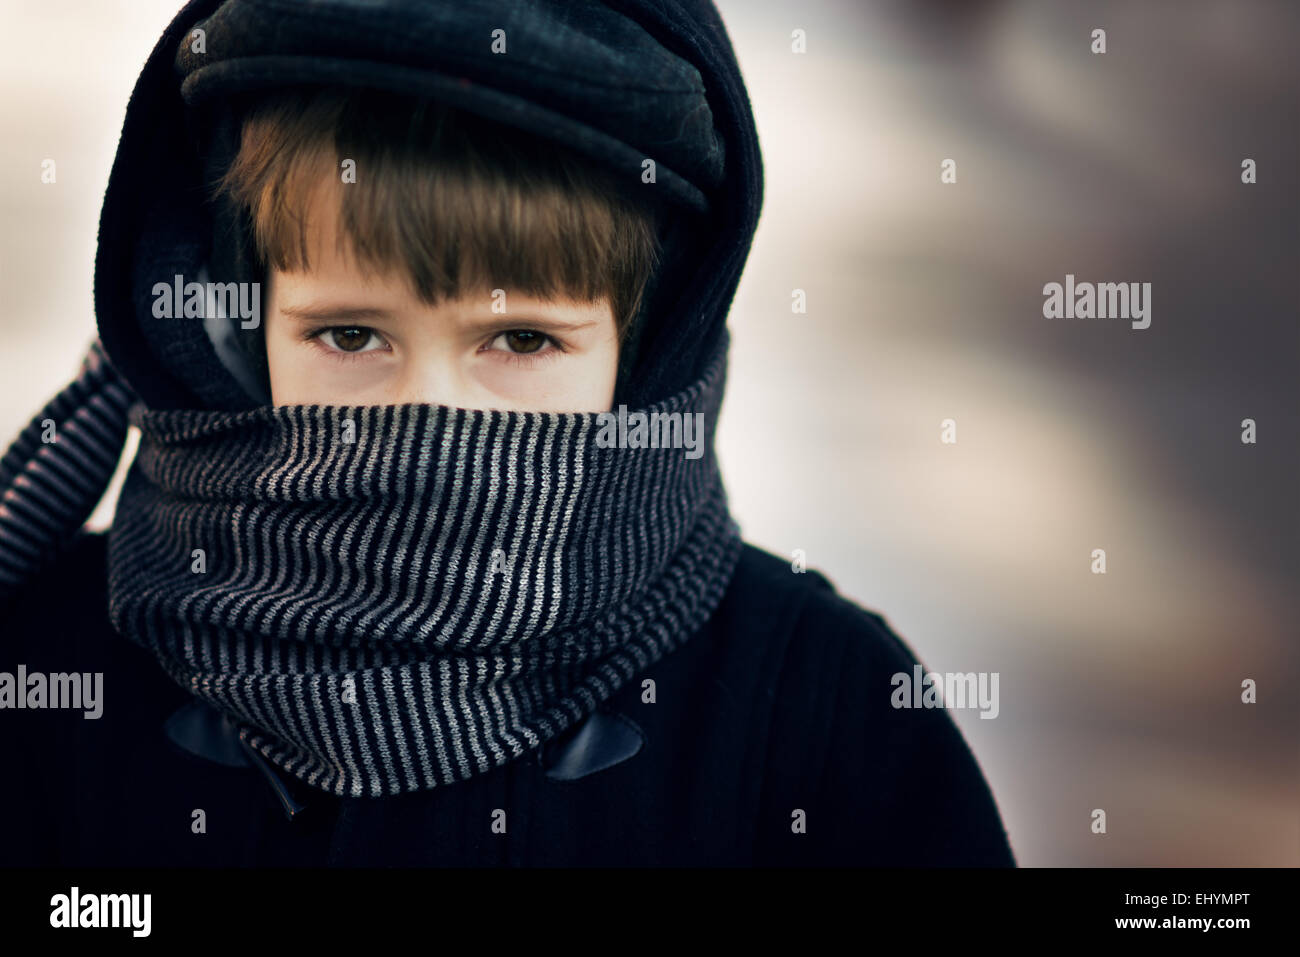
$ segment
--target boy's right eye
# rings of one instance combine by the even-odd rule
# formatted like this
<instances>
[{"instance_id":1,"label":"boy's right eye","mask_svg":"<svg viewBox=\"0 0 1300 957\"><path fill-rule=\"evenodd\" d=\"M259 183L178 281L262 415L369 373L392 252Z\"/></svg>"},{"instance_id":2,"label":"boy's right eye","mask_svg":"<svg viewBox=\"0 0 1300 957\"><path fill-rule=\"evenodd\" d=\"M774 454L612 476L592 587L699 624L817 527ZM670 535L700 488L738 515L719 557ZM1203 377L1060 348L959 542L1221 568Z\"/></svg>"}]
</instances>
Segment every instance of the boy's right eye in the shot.
<instances>
[{"instance_id":1,"label":"boy's right eye","mask_svg":"<svg viewBox=\"0 0 1300 957\"><path fill-rule=\"evenodd\" d=\"M340 358L344 358L357 353L382 350L382 345L370 350L364 347L373 339L377 342L382 341L374 330L367 327L353 326L331 326L312 330L307 337L319 344L322 349ZM332 343L332 347L322 344L327 340Z\"/></svg>"}]
</instances>

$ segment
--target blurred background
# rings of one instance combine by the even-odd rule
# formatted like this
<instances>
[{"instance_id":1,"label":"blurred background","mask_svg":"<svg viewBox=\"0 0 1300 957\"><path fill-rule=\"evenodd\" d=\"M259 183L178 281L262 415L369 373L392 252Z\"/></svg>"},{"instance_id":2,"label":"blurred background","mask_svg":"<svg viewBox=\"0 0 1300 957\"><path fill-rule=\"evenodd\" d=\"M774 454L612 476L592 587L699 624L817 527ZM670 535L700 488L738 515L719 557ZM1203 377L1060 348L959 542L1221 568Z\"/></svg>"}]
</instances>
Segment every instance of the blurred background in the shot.
<instances>
[{"instance_id":1,"label":"blurred background","mask_svg":"<svg viewBox=\"0 0 1300 957\"><path fill-rule=\"evenodd\" d=\"M1020 864L1031 866L1294 866L1300 864L1300 512L1296 496L1300 446L1300 136L1300 6L1280 0L1057 2L810 0L717 0L749 85L766 163L765 211L731 316L734 352L718 444L735 514L749 541L788 558L798 549L849 598L881 614L931 670L1000 673L999 717L952 711L991 785ZM6 1L0 7L0 331L0 442L6 444L75 373L94 332L92 270L100 204L133 80L180 0ZM1126 321L1044 319L1042 287L1070 273L1083 282L1151 282L1151 328L1134 331ZM91 525L108 525L133 442ZM1092 808L1107 810L1107 834L1090 833ZM1257 445L1241 443L1241 419L1257 421ZM1258 682L1258 704L1240 703L1243 679ZM57 184L40 183L44 158L57 160ZM1240 182L1244 158L1258 163L1257 184ZM942 420L956 421L957 444L940 443ZM1091 573L1095 548L1106 549L1107 574ZM943 160L956 161L956 184L940 183ZM807 313L792 313L792 290L806 291ZM1096 28L1106 30L1107 53L1090 52ZM792 31L805 31L806 53L792 53Z\"/></svg>"}]
</instances>

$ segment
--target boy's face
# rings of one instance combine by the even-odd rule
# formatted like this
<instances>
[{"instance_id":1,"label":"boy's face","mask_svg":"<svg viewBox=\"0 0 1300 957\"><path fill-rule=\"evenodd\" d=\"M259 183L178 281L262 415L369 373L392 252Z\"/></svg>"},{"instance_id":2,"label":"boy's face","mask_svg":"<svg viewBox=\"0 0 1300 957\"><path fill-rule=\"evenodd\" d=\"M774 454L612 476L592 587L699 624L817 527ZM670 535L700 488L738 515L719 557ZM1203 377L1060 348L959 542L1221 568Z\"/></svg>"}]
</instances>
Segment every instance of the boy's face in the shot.
<instances>
[{"instance_id":1,"label":"boy's face","mask_svg":"<svg viewBox=\"0 0 1300 957\"><path fill-rule=\"evenodd\" d=\"M380 405L426 402L463 408L548 412L602 412L611 409L617 372L618 338L612 310L607 298L595 303L539 300L505 289L505 312L494 312L491 291L430 306L419 300L403 274L367 275L336 247L337 214L317 200L308 215L310 270L290 272L270 269L265 337L273 404Z\"/></svg>"}]
</instances>

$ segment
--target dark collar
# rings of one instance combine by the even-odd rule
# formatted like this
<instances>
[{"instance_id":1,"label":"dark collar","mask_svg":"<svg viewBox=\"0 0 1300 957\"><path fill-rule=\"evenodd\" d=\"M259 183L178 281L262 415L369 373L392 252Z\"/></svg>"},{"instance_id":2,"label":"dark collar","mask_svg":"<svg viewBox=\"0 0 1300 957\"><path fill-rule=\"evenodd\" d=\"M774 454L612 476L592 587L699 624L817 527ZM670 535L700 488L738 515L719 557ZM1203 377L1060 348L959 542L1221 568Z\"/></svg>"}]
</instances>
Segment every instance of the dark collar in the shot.
<instances>
[{"instance_id":1,"label":"dark collar","mask_svg":"<svg viewBox=\"0 0 1300 957\"><path fill-rule=\"evenodd\" d=\"M307 806L295 798L280 776L264 758L239 737L237 729L230 719L202 700L195 699L174 712L164 723L165 733L174 744L197 757L231 768L256 768L263 777L290 821ZM636 755L645 743L644 731L634 722L618 712L598 710L577 725L543 746L536 760L544 766L546 779L554 781L573 781L610 768Z\"/></svg>"}]
</instances>

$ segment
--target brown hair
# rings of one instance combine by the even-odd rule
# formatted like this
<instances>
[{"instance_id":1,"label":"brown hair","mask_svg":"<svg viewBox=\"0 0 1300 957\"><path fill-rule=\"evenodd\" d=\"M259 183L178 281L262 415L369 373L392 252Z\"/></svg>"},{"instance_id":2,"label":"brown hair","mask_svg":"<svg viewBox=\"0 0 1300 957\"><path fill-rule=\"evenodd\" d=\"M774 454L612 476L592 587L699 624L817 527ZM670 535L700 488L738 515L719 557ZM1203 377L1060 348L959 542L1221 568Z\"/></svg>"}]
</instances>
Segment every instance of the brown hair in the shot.
<instances>
[{"instance_id":1,"label":"brown hair","mask_svg":"<svg viewBox=\"0 0 1300 957\"><path fill-rule=\"evenodd\" d=\"M306 212L315 191L331 183L339 196L340 238L363 268L404 271L420 299L432 305L446 299L507 287L548 300L562 295L585 303L608 297L621 338L626 338L659 257L657 234L660 212L652 199L635 199L610 173L565 148L434 101L372 91L317 89L281 90L261 98L244 117L238 154L215 188L246 210L256 251L263 267L293 270L309 267ZM343 182L343 161L355 160L355 183Z\"/></svg>"}]
</instances>

